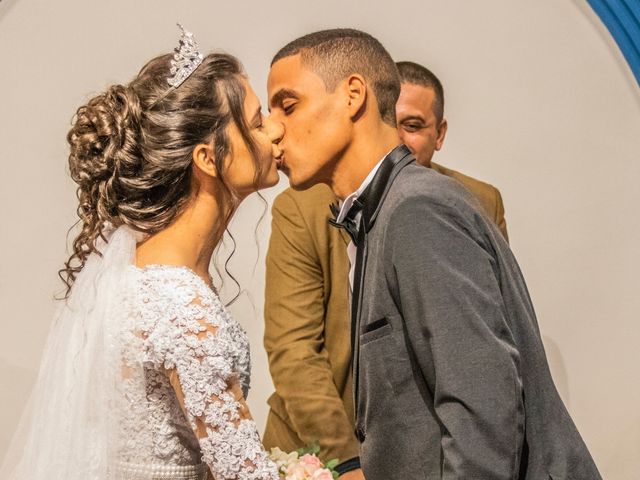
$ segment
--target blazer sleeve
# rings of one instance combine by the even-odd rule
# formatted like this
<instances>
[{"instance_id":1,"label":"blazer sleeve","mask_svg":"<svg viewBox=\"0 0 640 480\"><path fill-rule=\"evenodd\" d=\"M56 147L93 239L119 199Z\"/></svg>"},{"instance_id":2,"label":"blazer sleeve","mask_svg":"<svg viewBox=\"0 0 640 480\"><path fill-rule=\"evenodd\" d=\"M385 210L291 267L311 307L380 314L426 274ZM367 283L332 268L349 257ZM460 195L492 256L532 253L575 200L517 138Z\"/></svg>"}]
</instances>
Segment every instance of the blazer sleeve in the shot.
<instances>
[{"instance_id":1,"label":"blazer sleeve","mask_svg":"<svg viewBox=\"0 0 640 480\"><path fill-rule=\"evenodd\" d=\"M505 210L502 197L500 191L497 189L495 189L496 203L496 208L494 221L498 227L506 241L509 242L507 227L505 216Z\"/></svg>"},{"instance_id":2,"label":"blazer sleeve","mask_svg":"<svg viewBox=\"0 0 640 480\"><path fill-rule=\"evenodd\" d=\"M469 221L457 212L455 202L438 205L437 200L416 196L401 202L389 223L385 241L385 252L390 253L391 264L387 269L395 300L400 307L406 331L406 343L433 397L435 414L442 428L443 479L475 478L492 479L517 479L518 460L524 432L524 412L519 358L508 325L491 248L485 248L470 214Z\"/></svg>"},{"instance_id":3,"label":"blazer sleeve","mask_svg":"<svg viewBox=\"0 0 640 480\"><path fill-rule=\"evenodd\" d=\"M324 340L324 324L325 318L323 274L312 236L298 205L293 198L285 193L280 195L274 202L273 211L272 230L266 262L265 329L264 343L268 356L271 375L277 392L283 399L294 430L305 443L318 442L321 448L320 456L326 460L336 458L343 461L357 455L357 441L340 395L333 380L333 374Z\"/></svg>"}]
</instances>

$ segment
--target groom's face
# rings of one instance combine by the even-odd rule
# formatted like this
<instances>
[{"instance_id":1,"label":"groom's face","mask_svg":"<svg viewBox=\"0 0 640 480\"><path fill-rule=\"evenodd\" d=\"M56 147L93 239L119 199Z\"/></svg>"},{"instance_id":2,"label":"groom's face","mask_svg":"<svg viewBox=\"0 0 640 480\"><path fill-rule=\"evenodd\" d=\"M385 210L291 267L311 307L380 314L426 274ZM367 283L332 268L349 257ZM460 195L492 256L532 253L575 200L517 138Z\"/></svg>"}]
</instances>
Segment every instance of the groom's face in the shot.
<instances>
[{"instance_id":1,"label":"groom's face","mask_svg":"<svg viewBox=\"0 0 640 480\"><path fill-rule=\"evenodd\" d=\"M295 189L302 190L319 183L331 183L333 168L348 144L351 132L348 105L348 90L345 98L346 81L338 85L333 92L328 92L323 79L316 73L301 63L300 55L294 55L278 60L271 68L268 79L268 94L270 111L273 118L284 126L284 135L278 147L284 152L279 167L289 178L291 186Z\"/></svg>"}]
</instances>

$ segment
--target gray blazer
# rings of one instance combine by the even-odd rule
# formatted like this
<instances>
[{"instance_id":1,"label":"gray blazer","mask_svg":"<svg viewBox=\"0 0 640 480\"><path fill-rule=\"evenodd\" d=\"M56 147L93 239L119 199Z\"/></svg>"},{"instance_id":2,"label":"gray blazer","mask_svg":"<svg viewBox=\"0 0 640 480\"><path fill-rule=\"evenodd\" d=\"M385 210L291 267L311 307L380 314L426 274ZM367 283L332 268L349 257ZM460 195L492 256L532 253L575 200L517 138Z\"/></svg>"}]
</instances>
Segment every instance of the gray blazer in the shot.
<instances>
[{"instance_id":1,"label":"gray blazer","mask_svg":"<svg viewBox=\"0 0 640 480\"><path fill-rule=\"evenodd\" d=\"M535 314L522 274L511 250L491 220L486 218L474 197L455 181L416 164L405 146L398 147L387 157L364 196L353 302L354 381L357 435L361 443L361 460L366 480L413 479L601 479L598 470L556 390L548 366Z\"/></svg>"}]
</instances>

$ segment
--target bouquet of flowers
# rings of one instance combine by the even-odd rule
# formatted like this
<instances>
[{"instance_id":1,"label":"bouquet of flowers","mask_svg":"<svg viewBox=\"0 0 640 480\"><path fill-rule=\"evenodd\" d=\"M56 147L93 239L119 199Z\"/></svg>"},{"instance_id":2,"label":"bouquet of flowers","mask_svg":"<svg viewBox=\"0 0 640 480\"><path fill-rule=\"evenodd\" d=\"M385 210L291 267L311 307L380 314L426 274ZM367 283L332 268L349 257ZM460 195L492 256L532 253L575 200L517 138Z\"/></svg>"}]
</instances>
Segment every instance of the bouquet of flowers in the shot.
<instances>
[{"instance_id":1,"label":"bouquet of flowers","mask_svg":"<svg viewBox=\"0 0 640 480\"><path fill-rule=\"evenodd\" d=\"M276 464L281 477L285 480L334 480L338 478L338 474L333 468L338 465L339 459L334 459L324 465L317 455L320 449L318 445L315 444L290 453L283 452L280 448L272 448L269 454L270 459Z\"/></svg>"}]
</instances>

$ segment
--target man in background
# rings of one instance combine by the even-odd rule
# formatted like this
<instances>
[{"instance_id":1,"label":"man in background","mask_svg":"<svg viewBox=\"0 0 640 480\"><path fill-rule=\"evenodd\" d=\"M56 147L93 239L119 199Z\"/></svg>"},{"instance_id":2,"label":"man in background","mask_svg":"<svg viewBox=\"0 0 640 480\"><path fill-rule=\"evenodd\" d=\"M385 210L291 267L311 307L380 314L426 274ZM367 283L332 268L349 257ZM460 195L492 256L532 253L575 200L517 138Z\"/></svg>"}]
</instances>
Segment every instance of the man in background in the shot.
<instances>
[{"instance_id":1,"label":"man in background","mask_svg":"<svg viewBox=\"0 0 640 480\"><path fill-rule=\"evenodd\" d=\"M458 181L475 195L488 215L497 225L505 238L508 239L503 203L500 192L493 186L453 170L432 162L433 154L442 148L449 124L444 116L444 92L441 82L429 69L412 62L404 61L397 63L401 81L401 92L396 107L397 123L401 139L410 149L420 164Z\"/></svg>"},{"instance_id":2,"label":"man in background","mask_svg":"<svg viewBox=\"0 0 640 480\"><path fill-rule=\"evenodd\" d=\"M358 457L358 443L354 431L354 414L351 367L349 290L348 282L349 264L347 249L350 238L344 231L331 227L327 220L332 216L328 206L337 199L328 186L321 184L304 191L285 190L274 200L272 231L267 259L265 310L265 347L268 353L271 374L277 391L268 400L270 409L263 441L266 447L279 447L288 452L317 441L321 448L320 457L326 460L340 458L339 471L343 480L363 478ZM443 147L448 125L444 113L444 91L438 78L426 68L413 62L398 62L402 90L395 110L400 138L414 154L420 164L459 181L476 197L490 219L494 221L506 239L507 234L503 203L499 191L494 187L432 162L433 155Z\"/></svg>"}]
</instances>

